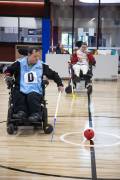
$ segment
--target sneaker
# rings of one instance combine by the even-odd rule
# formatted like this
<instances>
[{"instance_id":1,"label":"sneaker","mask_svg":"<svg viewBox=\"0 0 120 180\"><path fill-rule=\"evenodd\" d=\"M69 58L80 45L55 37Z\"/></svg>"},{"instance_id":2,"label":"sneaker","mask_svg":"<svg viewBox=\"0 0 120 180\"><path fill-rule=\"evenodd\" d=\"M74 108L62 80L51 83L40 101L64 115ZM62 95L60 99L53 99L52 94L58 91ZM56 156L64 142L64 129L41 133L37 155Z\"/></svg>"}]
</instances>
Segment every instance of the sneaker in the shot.
<instances>
[{"instance_id":1,"label":"sneaker","mask_svg":"<svg viewBox=\"0 0 120 180\"><path fill-rule=\"evenodd\" d=\"M31 117L30 115L28 119L29 121L34 123L35 122L39 122L41 119L41 117L39 113L33 113L32 115L31 113Z\"/></svg>"},{"instance_id":2,"label":"sneaker","mask_svg":"<svg viewBox=\"0 0 120 180\"><path fill-rule=\"evenodd\" d=\"M23 111L18 111L18 112L19 113L13 114L13 118L18 119L26 118L27 116L27 114Z\"/></svg>"}]
</instances>

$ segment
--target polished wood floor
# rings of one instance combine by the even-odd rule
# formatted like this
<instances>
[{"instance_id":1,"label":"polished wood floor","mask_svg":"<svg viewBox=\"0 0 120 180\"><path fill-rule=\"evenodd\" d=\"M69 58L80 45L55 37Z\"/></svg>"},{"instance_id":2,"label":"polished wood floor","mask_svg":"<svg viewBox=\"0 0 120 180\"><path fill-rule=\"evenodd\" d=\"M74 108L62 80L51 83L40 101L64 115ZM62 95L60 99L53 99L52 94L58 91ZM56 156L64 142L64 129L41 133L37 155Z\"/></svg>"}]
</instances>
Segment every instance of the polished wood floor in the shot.
<instances>
[{"instance_id":1,"label":"polished wood floor","mask_svg":"<svg viewBox=\"0 0 120 180\"><path fill-rule=\"evenodd\" d=\"M0 77L0 180L47 180L88 179L112 179L110 180L120 179L120 81L114 82L94 82L93 86L94 88L91 101L92 119L95 132L95 136L93 150L91 151L90 143L84 140L82 133L85 128L89 126L88 107L88 103L86 93L79 94L74 97L70 95L62 94L58 114L53 142L51 142L51 135L46 135L40 131L34 131L32 127L26 128L22 127L16 135L9 136L6 131L6 121L8 105L8 91L4 82L2 74ZM48 110L49 122L53 124L53 120L55 111L58 94L56 84L51 81L46 90L46 98L48 101ZM59 138L64 135L65 135L64 139L70 143L64 142ZM96 157L91 157L93 152ZM94 172L96 169L96 175L94 178ZM64 82L65 86L66 82Z\"/></svg>"}]
</instances>

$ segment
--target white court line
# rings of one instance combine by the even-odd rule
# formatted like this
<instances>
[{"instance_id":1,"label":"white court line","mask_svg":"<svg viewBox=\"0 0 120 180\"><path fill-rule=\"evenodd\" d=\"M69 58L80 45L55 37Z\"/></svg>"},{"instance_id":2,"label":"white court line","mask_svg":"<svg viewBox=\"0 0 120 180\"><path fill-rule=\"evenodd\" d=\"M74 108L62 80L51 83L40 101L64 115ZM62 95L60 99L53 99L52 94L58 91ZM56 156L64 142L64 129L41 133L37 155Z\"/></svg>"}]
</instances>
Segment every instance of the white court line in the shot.
<instances>
[{"instance_id":1,"label":"white court line","mask_svg":"<svg viewBox=\"0 0 120 180\"><path fill-rule=\"evenodd\" d=\"M83 143L87 141L88 140L85 141L84 139L80 144L76 143L75 143L71 141L66 140L65 137L72 134L84 134L81 132L69 132L71 133L62 134L64 135L60 136L60 140L64 142L65 143L70 144L75 146L88 147L100 147L98 148L108 147L120 145L120 136L110 133L98 132L94 134L97 136L97 134L103 134L101 135L111 136L119 140L118 141L118 142L111 144L105 144L101 145L103 144L98 145L100 144L96 145L91 145L87 144L89 145Z\"/></svg>"}]
</instances>

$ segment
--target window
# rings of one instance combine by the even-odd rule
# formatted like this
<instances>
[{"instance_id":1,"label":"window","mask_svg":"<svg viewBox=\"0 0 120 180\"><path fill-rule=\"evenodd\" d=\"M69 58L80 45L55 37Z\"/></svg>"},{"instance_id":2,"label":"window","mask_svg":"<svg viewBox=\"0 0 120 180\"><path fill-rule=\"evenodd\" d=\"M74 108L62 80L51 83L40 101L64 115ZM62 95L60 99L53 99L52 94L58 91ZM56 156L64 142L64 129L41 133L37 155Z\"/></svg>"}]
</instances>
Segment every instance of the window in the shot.
<instances>
[{"instance_id":1,"label":"window","mask_svg":"<svg viewBox=\"0 0 120 180\"><path fill-rule=\"evenodd\" d=\"M74 28L74 47L76 41L85 41L91 49L97 48L98 45L98 41L97 37L99 37L99 46L98 48L103 48L105 47L111 49L117 48L120 52L120 42L119 38L120 32L120 0L105 0L107 1L101 0L101 2L102 2L100 10L100 28L98 32L98 0L81 0L79 1L75 1L76 3L75 7ZM53 31L55 31L56 36L53 35L53 43L57 38L57 41L55 41L54 46L59 42L60 43L65 44L66 41L69 47L68 39L69 39L68 35L70 32L72 36L72 23L73 5L72 1L67 0L63 2L64 1L59 1L59 2L51 0L52 3L53 1L52 14L53 23L52 21L53 29ZM66 44L65 47L66 49Z\"/></svg>"},{"instance_id":2,"label":"window","mask_svg":"<svg viewBox=\"0 0 120 180\"><path fill-rule=\"evenodd\" d=\"M41 43L42 39L42 23L41 19L37 18L20 18L20 29L19 42L32 43Z\"/></svg>"},{"instance_id":3,"label":"window","mask_svg":"<svg viewBox=\"0 0 120 180\"><path fill-rule=\"evenodd\" d=\"M16 17L0 17L0 42L18 42L18 18Z\"/></svg>"},{"instance_id":4,"label":"window","mask_svg":"<svg viewBox=\"0 0 120 180\"><path fill-rule=\"evenodd\" d=\"M11 42L18 43L16 42L25 43L41 43L42 39L42 20L40 18L36 18L18 17L0 17L0 42Z\"/></svg>"}]
</instances>

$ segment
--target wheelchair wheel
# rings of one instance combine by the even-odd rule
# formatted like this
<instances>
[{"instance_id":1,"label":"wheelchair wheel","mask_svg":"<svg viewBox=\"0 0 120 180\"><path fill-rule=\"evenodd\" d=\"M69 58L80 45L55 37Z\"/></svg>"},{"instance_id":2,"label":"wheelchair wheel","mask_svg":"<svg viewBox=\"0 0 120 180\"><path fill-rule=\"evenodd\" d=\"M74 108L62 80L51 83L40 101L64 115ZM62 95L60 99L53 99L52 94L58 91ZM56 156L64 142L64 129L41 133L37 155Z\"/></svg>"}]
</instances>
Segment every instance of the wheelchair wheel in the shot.
<instances>
[{"instance_id":1,"label":"wheelchair wheel","mask_svg":"<svg viewBox=\"0 0 120 180\"><path fill-rule=\"evenodd\" d=\"M7 133L11 135L14 134L15 130L16 132L16 128L11 122L9 125L8 123L7 129Z\"/></svg>"},{"instance_id":2,"label":"wheelchair wheel","mask_svg":"<svg viewBox=\"0 0 120 180\"><path fill-rule=\"evenodd\" d=\"M68 85L65 89L65 91L67 94L71 94L72 92L72 88L70 84L69 87Z\"/></svg>"},{"instance_id":3,"label":"wheelchair wheel","mask_svg":"<svg viewBox=\"0 0 120 180\"><path fill-rule=\"evenodd\" d=\"M87 89L87 93L90 95L92 92L92 85L89 85Z\"/></svg>"},{"instance_id":4,"label":"wheelchair wheel","mask_svg":"<svg viewBox=\"0 0 120 180\"><path fill-rule=\"evenodd\" d=\"M12 117L13 110L12 107L9 107L8 111L7 120L8 124L9 123Z\"/></svg>"},{"instance_id":5,"label":"wheelchair wheel","mask_svg":"<svg viewBox=\"0 0 120 180\"><path fill-rule=\"evenodd\" d=\"M53 129L53 126L51 124L47 124L45 128L44 126L44 130L45 134L49 134L52 133Z\"/></svg>"},{"instance_id":6,"label":"wheelchair wheel","mask_svg":"<svg viewBox=\"0 0 120 180\"><path fill-rule=\"evenodd\" d=\"M46 126L48 122L48 117L47 108L45 106L43 109L42 122L43 120L43 128L46 127Z\"/></svg>"},{"instance_id":7,"label":"wheelchair wheel","mask_svg":"<svg viewBox=\"0 0 120 180\"><path fill-rule=\"evenodd\" d=\"M46 106L43 110L43 118L42 116L43 122L43 129L45 134L50 134L53 130L53 126L49 124L48 123L48 115Z\"/></svg>"}]
</instances>

